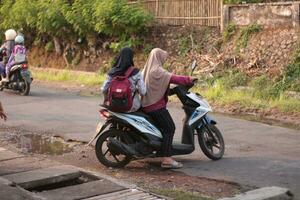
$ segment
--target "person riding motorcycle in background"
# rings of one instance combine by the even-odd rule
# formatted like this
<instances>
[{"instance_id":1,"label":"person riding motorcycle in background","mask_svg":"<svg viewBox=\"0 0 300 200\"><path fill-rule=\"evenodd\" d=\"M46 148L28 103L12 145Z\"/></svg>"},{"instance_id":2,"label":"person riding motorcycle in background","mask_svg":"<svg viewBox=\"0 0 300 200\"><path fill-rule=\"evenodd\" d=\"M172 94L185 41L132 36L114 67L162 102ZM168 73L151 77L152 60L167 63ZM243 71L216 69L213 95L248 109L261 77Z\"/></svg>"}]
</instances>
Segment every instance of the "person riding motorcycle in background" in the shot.
<instances>
[{"instance_id":1,"label":"person riding motorcycle in background","mask_svg":"<svg viewBox=\"0 0 300 200\"><path fill-rule=\"evenodd\" d=\"M5 40L4 44L0 47L0 53L2 53L2 55L5 50L2 63L1 61L0 64L0 71L2 76L2 80L5 76L5 74L6 64L7 64L11 54L15 45L15 39L17 36L17 32L13 29L8 29L5 33Z\"/></svg>"},{"instance_id":2,"label":"person riding motorcycle in background","mask_svg":"<svg viewBox=\"0 0 300 200\"><path fill-rule=\"evenodd\" d=\"M26 49L24 45L24 37L21 35L19 35L15 38L14 43L15 41L15 45L10 55L10 57L7 64L6 65L6 78L5 78L1 81L5 82L8 82L9 80L9 76L10 70L14 65L26 63L27 62L26 53Z\"/></svg>"}]
</instances>

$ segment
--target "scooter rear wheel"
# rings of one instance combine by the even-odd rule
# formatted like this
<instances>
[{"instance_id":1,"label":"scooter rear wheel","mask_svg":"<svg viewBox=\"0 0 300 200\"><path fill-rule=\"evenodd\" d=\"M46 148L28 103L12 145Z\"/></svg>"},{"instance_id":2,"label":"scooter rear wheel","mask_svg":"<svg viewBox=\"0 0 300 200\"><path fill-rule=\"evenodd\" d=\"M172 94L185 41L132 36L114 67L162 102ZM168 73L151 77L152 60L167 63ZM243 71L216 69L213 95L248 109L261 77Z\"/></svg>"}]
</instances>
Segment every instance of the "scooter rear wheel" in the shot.
<instances>
[{"instance_id":1,"label":"scooter rear wheel","mask_svg":"<svg viewBox=\"0 0 300 200\"><path fill-rule=\"evenodd\" d=\"M107 143L109 138L114 138L119 140L123 142L123 137L127 134L120 130L114 129L109 129L100 135L96 142L95 150L98 160L104 165L108 167L120 168L125 166L126 165L131 161L131 157L124 155L121 154L117 155L116 154L111 152L109 148L107 147Z\"/></svg>"},{"instance_id":2,"label":"scooter rear wheel","mask_svg":"<svg viewBox=\"0 0 300 200\"><path fill-rule=\"evenodd\" d=\"M197 130L198 136L198 141L201 148L203 152L206 156L212 160L218 160L222 158L224 154L225 150L225 143L222 135L219 129L214 125L206 125L208 126L203 126L199 129ZM208 130L209 127L211 133L213 134L216 141L214 141L210 134Z\"/></svg>"}]
</instances>

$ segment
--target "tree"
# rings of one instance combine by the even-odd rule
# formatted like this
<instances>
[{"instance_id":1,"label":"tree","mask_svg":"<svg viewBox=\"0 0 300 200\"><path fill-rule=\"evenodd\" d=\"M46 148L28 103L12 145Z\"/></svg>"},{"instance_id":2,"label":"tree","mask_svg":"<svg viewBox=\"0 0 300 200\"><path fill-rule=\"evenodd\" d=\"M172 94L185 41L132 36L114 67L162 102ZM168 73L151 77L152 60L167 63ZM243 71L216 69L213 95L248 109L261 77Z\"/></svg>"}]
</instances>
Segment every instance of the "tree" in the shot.
<instances>
[{"instance_id":1,"label":"tree","mask_svg":"<svg viewBox=\"0 0 300 200\"><path fill-rule=\"evenodd\" d=\"M36 30L37 28L38 33L42 33L47 34L53 37L56 53L60 55L62 54L61 44L60 40L63 39L67 39L68 35L72 34L72 30L70 25L63 15L63 12L67 12L70 7L69 8L68 2L60 0L49 0L47 1L38 1L36 5L37 7L38 13L38 17L36 25Z\"/></svg>"}]
</instances>

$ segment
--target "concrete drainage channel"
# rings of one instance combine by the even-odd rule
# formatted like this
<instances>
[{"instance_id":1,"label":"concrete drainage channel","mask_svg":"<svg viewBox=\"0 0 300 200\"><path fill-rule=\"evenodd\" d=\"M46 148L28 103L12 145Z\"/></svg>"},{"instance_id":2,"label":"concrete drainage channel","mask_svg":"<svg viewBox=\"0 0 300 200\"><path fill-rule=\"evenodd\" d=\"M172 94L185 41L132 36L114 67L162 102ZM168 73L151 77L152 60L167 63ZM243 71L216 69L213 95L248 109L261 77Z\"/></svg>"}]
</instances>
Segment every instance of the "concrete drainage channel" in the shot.
<instances>
[{"instance_id":1,"label":"concrete drainage channel","mask_svg":"<svg viewBox=\"0 0 300 200\"><path fill-rule=\"evenodd\" d=\"M15 200L19 199L30 200L62 200L60 199L69 200L81 199L90 200L111 200L115 199L122 200L139 200L137 199L152 200L165 199L165 198L145 192L140 189L129 186L121 183L117 183L116 181L102 175L84 171L82 169L67 165L41 169L7 175L0 177L0 199L3 200Z\"/></svg>"}]
</instances>

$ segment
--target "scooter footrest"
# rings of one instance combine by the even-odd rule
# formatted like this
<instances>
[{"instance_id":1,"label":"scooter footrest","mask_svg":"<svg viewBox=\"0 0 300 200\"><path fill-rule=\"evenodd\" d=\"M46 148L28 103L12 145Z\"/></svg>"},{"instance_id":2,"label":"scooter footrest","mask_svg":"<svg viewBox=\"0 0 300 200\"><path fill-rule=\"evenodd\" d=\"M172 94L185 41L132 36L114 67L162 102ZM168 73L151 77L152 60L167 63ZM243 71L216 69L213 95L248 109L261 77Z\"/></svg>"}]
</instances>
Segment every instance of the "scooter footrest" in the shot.
<instances>
[{"instance_id":1,"label":"scooter footrest","mask_svg":"<svg viewBox=\"0 0 300 200\"><path fill-rule=\"evenodd\" d=\"M189 154L195 150L195 149L194 145L183 144L177 143L173 143L172 145L173 151L173 155L178 155Z\"/></svg>"}]
</instances>

